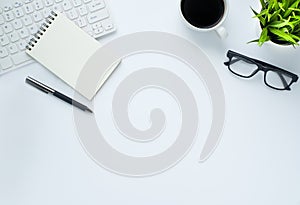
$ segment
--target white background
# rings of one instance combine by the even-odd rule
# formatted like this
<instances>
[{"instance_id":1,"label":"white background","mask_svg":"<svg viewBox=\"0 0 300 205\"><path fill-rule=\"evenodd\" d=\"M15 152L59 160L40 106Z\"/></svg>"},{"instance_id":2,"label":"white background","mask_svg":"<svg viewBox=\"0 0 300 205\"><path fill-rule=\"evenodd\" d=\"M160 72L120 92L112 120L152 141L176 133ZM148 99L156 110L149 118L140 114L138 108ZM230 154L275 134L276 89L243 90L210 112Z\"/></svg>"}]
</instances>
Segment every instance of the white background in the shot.
<instances>
[{"instance_id":1,"label":"white background","mask_svg":"<svg viewBox=\"0 0 300 205\"><path fill-rule=\"evenodd\" d=\"M182 22L179 15L179 0L110 0L110 6L118 32L98 40L104 43L123 35L141 31L160 31L172 33L183 37L195 43L205 52L212 62L222 82L226 98L226 123L221 142L212 156L204 163L197 163L205 138L205 128L208 126L204 119L204 131L200 131L198 138L189 154L175 167L159 175L143 178L133 178L116 175L100 167L89 158L79 143L74 125L72 107L25 84L24 80L26 76L30 75L69 95L73 94L72 90L40 65L35 63L0 77L0 204L10 205L67 204L192 204L221 205L225 204L264 205L300 205L300 130L299 126L300 104L300 84L295 84L290 92L279 92L268 88L263 84L262 75L258 75L250 80L243 80L232 75L223 64L227 50L231 49L266 61L294 72L300 75L299 48L281 47L267 44L260 48L255 44L247 44L247 42L256 38L257 21L252 18L250 7L259 8L257 0L229 1L229 14L224 24L230 36L222 42L214 32L200 33L188 29ZM130 68L139 68L142 60L134 61L129 60L114 75L97 96L95 100L95 108L98 124L109 119L101 109L108 110L101 105L109 104L111 95L118 82L131 72ZM139 111L143 110L143 101L129 108L134 125L147 128L147 115L139 116ZM155 100L160 99L162 106L171 99L160 97L159 91ZM193 79L188 79L188 73L182 78L194 85L193 90L198 89ZM171 120L169 129L178 130L178 122ZM203 91L203 96L195 94L200 104L208 97ZM199 107L201 118L208 113L209 108ZM115 127L107 127L108 133L116 133ZM199 83L199 90L203 89L201 81ZM154 149L161 149L159 143ZM174 72L179 69L174 67ZM139 123L139 117L143 123ZM160 145L166 146L166 142ZM148 67L146 61L144 66Z\"/></svg>"}]
</instances>

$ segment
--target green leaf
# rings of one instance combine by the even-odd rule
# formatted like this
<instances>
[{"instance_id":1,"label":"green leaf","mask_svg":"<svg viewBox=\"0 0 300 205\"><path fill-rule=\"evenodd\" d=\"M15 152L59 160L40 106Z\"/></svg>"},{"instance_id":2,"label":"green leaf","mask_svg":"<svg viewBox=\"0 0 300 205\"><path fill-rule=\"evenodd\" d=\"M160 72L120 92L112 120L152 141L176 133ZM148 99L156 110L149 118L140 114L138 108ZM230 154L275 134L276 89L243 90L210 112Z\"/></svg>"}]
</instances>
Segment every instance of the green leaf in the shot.
<instances>
[{"instance_id":1,"label":"green leaf","mask_svg":"<svg viewBox=\"0 0 300 205\"><path fill-rule=\"evenodd\" d=\"M293 34L290 34L292 38L294 38L296 41L300 41L300 37Z\"/></svg>"},{"instance_id":2,"label":"green leaf","mask_svg":"<svg viewBox=\"0 0 300 205\"><path fill-rule=\"evenodd\" d=\"M300 12L300 9L296 8L290 8L288 9L292 11L296 11Z\"/></svg>"},{"instance_id":3,"label":"green leaf","mask_svg":"<svg viewBox=\"0 0 300 205\"><path fill-rule=\"evenodd\" d=\"M265 14L267 14L267 10L265 10L260 13L254 16L254 18L258 18L262 25L265 26L266 24L266 19ZM253 12L255 13L254 9Z\"/></svg>"},{"instance_id":4,"label":"green leaf","mask_svg":"<svg viewBox=\"0 0 300 205\"><path fill-rule=\"evenodd\" d=\"M294 30L293 33L294 34L300 37L300 26L298 25L297 25Z\"/></svg>"},{"instance_id":5,"label":"green leaf","mask_svg":"<svg viewBox=\"0 0 300 205\"><path fill-rule=\"evenodd\" d=\"M252 40L246 43L248 44L256 42L257 44L259 41L259 39L254 39L256 40Z\"/></svg>"},{"instance_id":6,"label":"green leaf","mask_svg":"<svg viewBox=\"0 0 300 205\"><path fill-rule=\"evenodd\" d=\"M264 10L263 10L254 17L259 17L266 16L268 14L268 10L266 9Z\"/></svg>"},{"instance_id":7,"label":"green leaf","mask_svg":"<svg viewBox=\"0 0 300 205\"><path fill-rule=\"evenodd\" d=\"M260 0L260 1L262 8L265 8L266 6L265 0Z\"/></svg>"},{"instance_id":8,"label":"green leaf","mask_svg":"<svg viewBox=\"0 0 300 205\"><path fill-rule=\"evenodd\" d=\"M270 38L268 35L268 29L266 28L264 28L261 33L260 37L258 41L258 45L261 46L263 45L263 43L271 39Z\"/></svg>"},{"instance_id":9,"label":"green leaf","mask_svg":"<svg viewBox=\"0 0 300 205\"><path fill-rule=\"evenodd\" d=\"M269 27L270 32L279 37L283 39L288 42L292 43L293 44L297 44L297 42L288 34L278 29L270 28Z\"/></svg>"},{"instance_id":10,"label":"green leaf","mask_svg":"<svg viewBox=\"0 0 300 205\"><path fill-rule=\"evenodd\" d=\"M288 4L288 7L292 7L294 3L295 5L298 4L299 2L299 0L294 1L296 0L286 0ZM297 4L295 4L295 3L296 3Z\"/></svg>"},{"instance_id":11,"label":"green leaf","mask_svg":"<svg viewBox=\"0 0 300 205\"><path fill-rule=\"evenodd\" d=\"M267 22L270 22L270 20L272 16L273 15L269 14L267 16Z\"/></svg>"},{"instance_id":12,"label":"green leaf","mask_svg":"<svg viewBox=\"0 0 300 205\"><path fill-rule=\"evenodd\" d=\"M284 19L280 13L279 12L278 16L280 20L283 20Z\"/></svg>"},{"instance_id":13,"label":"green leaf","mask_svg":"<svg viewBox=\"0 0 300 205\"><path fill-rule=\"evenodd\" d=\"M298 6L300 2L300 1L295 1L294 3L289 6L289 8L298 8Z\"/></svg>"},{"instance_id":14,"label":"green leaf","mask_svg":"<svg viewBox=\"0 0 300 205\"><path fill-rule=\"evenodd\" d=\"M295 10L292 9L297 9L299 4L299 1L294 2L290 7L289 5L289 7L285 13L284 16L284 18L288 17L291 13L291 12Z\"/></svg>"},{"instance_id":15,"label":"green leaf","mask_svg":"<svg viewBox=\"0 0 300 205\"><path fill-rule=\"evenodd\" d=\"M286 21L281 22L283 21L274 21L267 26L275 28L281 28L288 25L290 23Z\"/></svg>"},{"instance_id":16,"label":"green leaf","mask_svg":"<svg viewBox=\"0 0 300 205\"><path fill-rule=\"evenodd\" d=\"M280 12L280 10L278 10L272 14L270 19L269 22L271 22L275 21L279 18L281 17L278 15Z\"/></svg>"},{"instance_id":17,"label":"green leaf","mask_svg":"<svg viewBox=\"0 0 300 205\"><path fill-rule=\"evenodd\" d=\"M277 0L273 0L273 4L272 2L273 6L270 8L277 10L279 9L279 4Z\"/></svg>"},{"instance_id":18,"label":"green leaf","mask_svg":"<svg viewBox=\"0 0 300 205\"><path fill-rule=\"evenodd\" d=\"M295 19L300 20L300 16L294 16L290 18Z\"/></svg>"},{"instance_id":19,"label":"green leaf","mask_svg":"<svg viewBox=\"0 0 300 205\"><path fill-rule=\"evenodd\" d=\"M252 11L255 15L255 18L258 14L258 12L257 12L251 7L250 7Z\"/></svg>"},{"instance_id":20,"label":"green leaf","mask_svg":"<svg viewBox=\"0 0 300 205\"><path fill-rule=\"evenodd\" d=\"M290 5L290 2L287 0L282 0L282 5L285 12L289 7Z\"/></svg>"},{"instance_id":21,"label":"green leaf","mask_svg":"<svg viewBox=\"0 0 300 205\"><path fill-rule=\"evenodd\" d=\"M283 3L279 2L278 4L279 8L283 11L285 11L285 9Z\"/></svg>"},{"instance_id":22,"label":"green leaf","mask_svg":"<svg viewBox=\"0 0 300 205\"><path fill-rule=\"evenodd\" d=\"M295 27L296 26L292 23L294 22L290 22L291 17L290 17L286 20L278 21L274 21L266 26L268 27L279 28L277 29L285 27L290 27L291 31L293 31Z\"/></svg>"},{"instance_id":23,"label":"green leaf","mask_svg":"<svg viewBox=\"0 0 300 205\"><path fill-rule=\"evenodd\" d=\"M290 33L288 28L284 27L285 28L281 28L281 31L285 33Z\"/></svg>"}]
</instances>

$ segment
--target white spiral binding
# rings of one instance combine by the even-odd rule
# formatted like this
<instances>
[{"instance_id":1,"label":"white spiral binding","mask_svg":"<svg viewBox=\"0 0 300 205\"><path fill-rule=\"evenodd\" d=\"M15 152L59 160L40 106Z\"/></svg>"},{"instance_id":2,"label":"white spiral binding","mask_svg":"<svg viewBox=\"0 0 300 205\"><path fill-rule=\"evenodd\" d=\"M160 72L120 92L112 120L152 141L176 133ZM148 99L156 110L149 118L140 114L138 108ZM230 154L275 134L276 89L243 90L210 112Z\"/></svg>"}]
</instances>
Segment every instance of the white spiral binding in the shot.
<instances>
[{"instance_id":1,"label":"white spiral binding","mask_svg":"<svg viewBox=\"0 0 300 205\"><path fill-rule=\"evenodd\" d=\"M27 50L31 51L32 49L41 37L46 31L50 26L55 19L58 15L58 14L53 11L52 10L50 14L45 20L45 21L40 27L36 34L32 35L35 37L31 38L26 47Z\"/></svg>"}]
</instances>

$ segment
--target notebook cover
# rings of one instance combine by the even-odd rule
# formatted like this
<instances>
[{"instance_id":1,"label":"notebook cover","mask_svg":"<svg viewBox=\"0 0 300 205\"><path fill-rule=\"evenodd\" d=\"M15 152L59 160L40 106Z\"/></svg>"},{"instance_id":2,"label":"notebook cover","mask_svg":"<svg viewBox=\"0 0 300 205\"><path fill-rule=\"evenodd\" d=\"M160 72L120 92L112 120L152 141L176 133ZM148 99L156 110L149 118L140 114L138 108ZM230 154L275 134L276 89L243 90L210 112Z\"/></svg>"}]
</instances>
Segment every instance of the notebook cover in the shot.
<instances>
[{"instance_id":1,"label":"notebook cover","mask_svg":"<svg viewBox=\"0 0 300 205\"><path fill-rule=\"evenodd\" d=\"M99 86L92 92L86 92L86 89L76 88L76 83L82 69L91 55L95 53L95 51L101 47L100 43L98 41L91 37L76 25L63 14L52 12L50 16L46 20L46 22L37 33L32 41L28 44L26 52L36 60L57 76L64 81L89 100L91 100L107 78L106 73L107 75L107 70L103 74L103 79L99 81ZM116 65L108 69L109 73L113 72L109 70L113 70L118 66Z\"/></svg>"}]
</instances>

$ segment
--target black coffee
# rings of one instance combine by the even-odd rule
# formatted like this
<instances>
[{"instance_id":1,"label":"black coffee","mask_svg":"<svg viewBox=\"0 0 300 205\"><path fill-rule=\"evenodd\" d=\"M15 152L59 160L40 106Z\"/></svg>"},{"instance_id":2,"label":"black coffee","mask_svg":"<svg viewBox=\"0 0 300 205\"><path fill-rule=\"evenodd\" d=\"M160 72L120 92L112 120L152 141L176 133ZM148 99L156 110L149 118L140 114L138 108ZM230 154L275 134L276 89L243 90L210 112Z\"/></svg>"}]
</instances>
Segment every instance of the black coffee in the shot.
<instances>
[{"instance_id":1,"label":"black coffee","mask_svg":"<svg viewBox=\"0 0 300 205\"><path fill-rule=\"evenodd\" d=\"M225 9L224 1L222 0L182 0L181 5L181 10L185 19L191 24L196 27L201 28L209 28L213 27L218 24L221 19L222 19Z\"/></svg>"}]
</instances>

